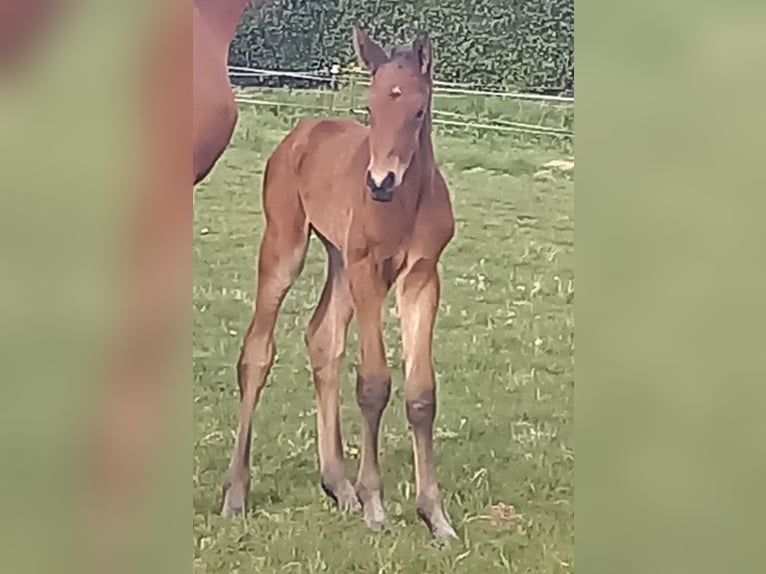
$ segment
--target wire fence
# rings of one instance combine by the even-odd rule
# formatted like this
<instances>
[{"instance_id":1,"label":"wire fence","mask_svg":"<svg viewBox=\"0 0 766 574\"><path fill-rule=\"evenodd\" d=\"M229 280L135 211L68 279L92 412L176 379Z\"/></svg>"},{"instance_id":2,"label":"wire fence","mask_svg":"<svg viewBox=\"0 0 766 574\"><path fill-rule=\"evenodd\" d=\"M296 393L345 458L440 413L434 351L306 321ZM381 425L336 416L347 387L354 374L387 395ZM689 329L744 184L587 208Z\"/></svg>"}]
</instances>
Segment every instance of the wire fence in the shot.
<instances>
[{"instance_id":1,"label":"wire fence","mask_svg":"<svg viewBox=\"0 0 766 574\"><path fill-rule=\"evenodd\" d=\"M474 89L469 85L450 82L436 81L434 89L434 124L448 127L500 132L514 132L538 135L570 140L575 136L572 125L574 97L502 91L484 88ZM269 99L268 95L276 89L284 95L284 84L278 81L276 86L253 86L244 88L237 86L236 99L239 103L257 106L266 106L274 109L289 108L325 113L341 113L364 116L367 112L356 105L356 87L369 87L369 81L366 76L349 72L270 70L237 66L229 66L229 74L234 84L241 84L242 78L265 78L297 80L313 84L313 89L289 89L291 101ZM439 102L460 101L466 99L475 104L474 98L481 100L486 98L498 102L516 102L514 110L522 117L522 106L535 105L537 123L511 120L493 114L476 112L473 105L471 114L441 109ZM302 102L297 95L316 95L329 94L329 106L312 102ZM561 125L544 125L544 121L552 116L560 119ZM340 93L345 97L339 97L340 103L336 102L335 93Z\"/></svg>"},{"instance_id":2,"label":"wire fence","mask_svg":"<svg viewBox=\"0 0 766 574\"><path fill-rule=\"evenodd\" d=\"M321 82L330 85L336 82L348 81L349 76L355 76L356 85L369 85L366 75L356 74L352 71L334 74L328 71L319 70L311 71L298 71L272 70L234 66L229 66L229 76L233 78L254 77L279 77L308 80L316 82ZM513 98L552 101L574 103L574 97L568 96L504 91L501 87L485 86L478 86L474 84L435 80L435 93L453 93L467 95L494 96L504 98Z\"/></svg>"}]
</instances>

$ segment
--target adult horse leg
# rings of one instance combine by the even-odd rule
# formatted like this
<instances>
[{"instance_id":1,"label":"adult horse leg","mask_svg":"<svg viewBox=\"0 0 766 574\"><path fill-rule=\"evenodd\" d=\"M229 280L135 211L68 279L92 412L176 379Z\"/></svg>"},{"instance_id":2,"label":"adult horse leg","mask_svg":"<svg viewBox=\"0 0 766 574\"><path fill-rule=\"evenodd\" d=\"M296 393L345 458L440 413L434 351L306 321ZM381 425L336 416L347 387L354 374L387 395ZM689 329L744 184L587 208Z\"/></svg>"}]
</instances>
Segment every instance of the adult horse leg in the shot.
<instances>
[{"instance_id":1,"label":"adult horse leg","mask_svg":"<svg viewBox=\"0 0 766 574\"><path fill-rule=\"evenodd\" d=\"M401 318L405 379L406 414L412 430L415 461L417 498L416 502L418 514L428 526L433 536L438 539L457 537L444 514L436 478L433 445L433 431L435 415L435 380L432 353L432 337L440 290L436 261L421 259L404 272L397 283L397 299Z\"/></svg>"},{"instance_id":2,"label":"adult horse leg","mask_svg":"<svg viewBox=\"0 0 766 574\"><path fill-rule=\"evenodd\" d=\"M356 493L346 474L339 417L340 395L340 373L344 356L348 326L353 313L353 308L346 275L340 253L335 247L325 242L328 256L328 270L327 279L318 305L310 321L306 339L316 392L317 414L317 438L322 488L334 499L343 510L358 510L360 506Z\"/></svg>"},{"instance_id":3,"label":"adult horse leg","mask_svg":"<svg viewBox=\"0 0 766 574\"><path fill-rule=\"evenodd\" d=\"M363 415L363 440L360 465L356 487L357 494L363 506L365 523L372 529L384 528L386 519L382 501L383 492L379 466L378 440L381 417L390 397L391 379L385 355L382 331L382 306L387 290L383 280L373 271L372 266L363 262L349 267L350 286L358 328L360 351L360 363L358 367L356 392L358 405Z\"/></svg>"},{"instance_id":4,"label":"adult horse leg","mask_svg":"<svg viewBox=\"0 0 766 574\"><path fill-rule=\"evenodd\" d=\"M250 482L250 456L252 416L275 356L274 330L280 306L290 287L302 268L308 242L308 227L300 204L296 201L295 210L290 214L291 220L282 220L273 216L267 225L259 254L258 284L254 314L244 339L237 370L240 398L239 422L236 439L223 489L224 495L222 514L228 516L244 513Z\"/></svg>"}]
</instances>

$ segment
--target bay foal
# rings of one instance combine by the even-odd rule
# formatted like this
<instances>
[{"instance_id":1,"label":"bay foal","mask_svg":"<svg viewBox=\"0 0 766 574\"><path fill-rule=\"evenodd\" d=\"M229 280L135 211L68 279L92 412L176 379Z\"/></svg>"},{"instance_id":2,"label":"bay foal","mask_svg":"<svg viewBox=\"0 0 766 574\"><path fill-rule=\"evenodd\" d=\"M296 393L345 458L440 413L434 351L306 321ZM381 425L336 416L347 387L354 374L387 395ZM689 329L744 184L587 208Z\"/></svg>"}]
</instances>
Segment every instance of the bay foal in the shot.
<instances>
[{"instance_id":1,"label":"bay foal","mask_svg":"<svg viewBox=\"0 0 766 574\"><path fill-rule=\"evenodd\" d=\"M249 458L252 416L275 355L274 330L280 305L303 264L311 230L322 240L328 255L327 281L305 336L316 390L318 452L323 489L345 510L358 509L361 504L367 526L378 529L385 524L378 450L380 420L390 396L391 379L382 336L382 306L388 290L395 285L402 324L406 409L414 440L417 511L437 539L456 536L445 516L435 474L433 431L435 412L435 381L432 357L432 335L440 291L437 261L454 232L454 220L448 190L435 162L431 133L432 50L428 37L420 35L409 48L396 48L389 54L358 30L354 31L357 56L373 77L368 98L370 114L369 127L348 119L313 119L301 121L279 144L267 162L264 179L263 202L266 225L260 248L255 312L245 337L237 369L241 403L238 432L224 488L224 515L243 513L250 481ZM339 417L340 373L351 316L357 318L360 346L356 393L364 421L361 461L355 488L346 477Z\"/></svg>"}]
</instances>

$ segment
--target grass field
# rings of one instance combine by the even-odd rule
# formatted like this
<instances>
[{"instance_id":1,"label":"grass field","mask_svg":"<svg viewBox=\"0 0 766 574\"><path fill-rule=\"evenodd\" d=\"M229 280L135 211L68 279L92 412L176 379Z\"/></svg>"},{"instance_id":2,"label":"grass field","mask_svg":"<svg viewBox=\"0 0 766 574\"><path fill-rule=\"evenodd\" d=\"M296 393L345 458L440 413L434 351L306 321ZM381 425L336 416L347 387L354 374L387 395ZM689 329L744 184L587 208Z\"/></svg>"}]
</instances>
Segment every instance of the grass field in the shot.
<instances>
[{"instance_id":1,"label":"grass field","mask_svg":"<svg viewBox=\"0 0 766 574\"><path fill-rule=\"evenodd\" d=\"M194 245L194 469L193 569L194 573L395 573L498 572L561 573L574 571L574 436L573 413L574 369L574 172L544 167L551 160L572 159L570 145L546 139L440 130L436 137L437 157L451 190L458 227L456 237L442 256L442 297L435 338L435 359L438 376L437 461L446 509L460 538L446 548L434 545L415 513L413 464L402 394L401 349L391 296L386 313L386 341L394 378L393 397L384 416L381 435L382 466L389 526L382 534L367 531L360 515L345 515L336 510L320 489L315 449L313 388L302 336L324 281L324 251L313 239L305 269L284 304L277 330L278 356L255 418L251 510L244 519L219 518L221 485L231 449L237 414L236 362L243 333L250 318L255 280L255 261L262 225L260 187L266 157L297 117L244 106L233 142L209 179L195 190ZM357 466L361 417L353 397L356 337L353 327L343 378L343 427L352 478Z\"/></svg>"}]
</instances>

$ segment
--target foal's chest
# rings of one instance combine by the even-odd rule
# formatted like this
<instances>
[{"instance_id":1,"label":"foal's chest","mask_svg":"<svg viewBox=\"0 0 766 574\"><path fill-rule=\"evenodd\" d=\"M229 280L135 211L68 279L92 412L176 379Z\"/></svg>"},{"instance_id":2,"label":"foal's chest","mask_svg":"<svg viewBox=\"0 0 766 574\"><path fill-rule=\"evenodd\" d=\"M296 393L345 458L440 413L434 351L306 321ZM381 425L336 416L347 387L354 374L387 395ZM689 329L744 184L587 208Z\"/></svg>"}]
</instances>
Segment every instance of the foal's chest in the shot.
<instances>
[{"instance_id":1,"label":"foal's chest","mask_svg":"<svg viewBox=\"0 0 766 574\"><path fill-rule=\"evenodd\" d=\"M346 239L346 253L348 262L364 262L372 268L373 273L381 279L390 287L406 266L418 218L416 205L407 205L395 199L391 204L371 204L353 214Z\"/></svg>"},{"instance_id":2,"label":"foal's chest","mask_svg":"<svg viewBox=\"0 0 766 574\"><path fill-rule=\"evenodd\" d=\"M381 278L389 287L393 284L403 268L405 268L408 258L409 236L396 236L392 235L384 236L372 236L364 234L349 237L348 247L346 251L347 263L363 262L373 270L374 274Z\"/></svg>"}]
</instances>

